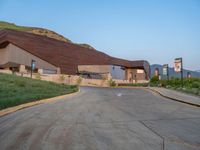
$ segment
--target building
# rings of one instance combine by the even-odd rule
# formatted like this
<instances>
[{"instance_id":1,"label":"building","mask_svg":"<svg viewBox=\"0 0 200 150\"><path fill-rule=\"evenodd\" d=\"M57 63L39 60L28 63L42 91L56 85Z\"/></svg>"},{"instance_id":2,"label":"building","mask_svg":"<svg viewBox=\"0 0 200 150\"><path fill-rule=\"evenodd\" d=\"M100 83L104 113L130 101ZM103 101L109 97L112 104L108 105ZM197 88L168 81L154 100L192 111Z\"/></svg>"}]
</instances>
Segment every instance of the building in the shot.
<instances>
[{"instance_id":1,"label":"building","mask_svg":"<svg viewBox=\"0 0 200 150\"><path fill-rule=\"evenodd\" d=\"M143 60L139 61L130 61L113 57L110 56L102 52L92 49L83 47L79 45L60 41L47 37L15 30L7 30L3 29L5 30L0 30L0 69L4 69L11 70L19 72L31 72L31 62L34 60L36 63L36 68L33 72L38 72L42 74L58 74L77 75L81 75L85 78L111 78L119 80L126 80L130 82L149 79L150 71L149 63Z\"/></svg>"}]
</instances>

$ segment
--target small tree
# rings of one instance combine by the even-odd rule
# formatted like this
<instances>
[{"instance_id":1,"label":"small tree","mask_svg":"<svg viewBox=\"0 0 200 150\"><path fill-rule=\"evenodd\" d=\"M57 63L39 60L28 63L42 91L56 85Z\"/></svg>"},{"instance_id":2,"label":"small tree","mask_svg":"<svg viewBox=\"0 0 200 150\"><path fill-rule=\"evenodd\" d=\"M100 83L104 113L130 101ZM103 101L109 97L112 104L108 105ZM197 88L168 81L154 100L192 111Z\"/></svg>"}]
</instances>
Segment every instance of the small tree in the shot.
<instances>
[{"instance_id":1,"label":"small tree","mask_svg":"<svg viewBox=\"0 0 200 150\"><path fill-rule=\"evenodd\" d=\"M110 87L115 87L117 85L115 81L111 79L107 81L109 82L108 83Z\"/></svg>"},{"instance_id":2,"label":"small tree","mask_svg":"<svg viewBox=\"0 0 200 150\"><path fill-rule=\"evenodd\" d=\"M77 85L80 85L82 81L82 77L79 77L76 82L77 82Z\"/></svg>"},{"instance_id":3,"label":"small tree","mask_svg":"<svg viewBox=\"0 0 200 150\"><path fill-rule=\"evenodd\" d=\"M153 86L158 86L159 82L159 77L157 76L153 76L150 81L150 85Z\"/></svg>"}]
</instances>

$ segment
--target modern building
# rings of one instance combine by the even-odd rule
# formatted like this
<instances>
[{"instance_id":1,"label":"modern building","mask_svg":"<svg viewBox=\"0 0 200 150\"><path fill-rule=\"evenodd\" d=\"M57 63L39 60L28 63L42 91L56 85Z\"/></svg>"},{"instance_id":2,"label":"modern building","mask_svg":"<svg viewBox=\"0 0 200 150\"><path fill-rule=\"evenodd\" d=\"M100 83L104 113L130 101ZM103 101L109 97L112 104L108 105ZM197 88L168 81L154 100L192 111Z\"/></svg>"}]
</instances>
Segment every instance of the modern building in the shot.
<instances>
[{"instance_id":1,"label":"modern building","mask_svg":"<svg viewBox=\"0 0 200 150\"><path fill-rule=\"evenodd\" d=\"M86 48L76 44L59 41L51 38L34 34L13 30L7 30L3 29L5 30L0 30L0 69L6 69L21 72L30 72L31 68L31 63L34 59L36 66L34 71L43 74L58 74L77 75L81 75L86 78L106 78L109 76L113 78L113 79L124 80L131 82L138 80L149 80L150 70L149 63L143 60L139 61L131 61L112 57L104 53L90 48Z\"/></svg>"}]
</instances>

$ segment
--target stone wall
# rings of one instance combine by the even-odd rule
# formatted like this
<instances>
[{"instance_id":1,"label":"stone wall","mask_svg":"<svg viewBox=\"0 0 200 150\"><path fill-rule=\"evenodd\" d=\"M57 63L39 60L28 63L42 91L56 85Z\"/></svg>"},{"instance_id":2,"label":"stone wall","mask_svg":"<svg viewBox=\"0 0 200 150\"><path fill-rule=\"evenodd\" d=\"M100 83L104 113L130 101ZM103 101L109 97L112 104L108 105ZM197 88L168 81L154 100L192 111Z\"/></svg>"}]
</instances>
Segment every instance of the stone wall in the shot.
<instances>
[{"instance_id":1,"label":"stone wall","mask_svg":"<svg viewBox=\"0 0 200 150\"><path fill-rule=\"evenodd\" d=\"M87 86L93 86L108 87L108 80L110 79L86 79L76 75L70 75L58 74L46 75L38 73L33 73L33 76L31 76L35 79L38 79L48 81L59 83L74 85L78 85ZM26 77L31 77L30 73L23 73L17 72L19 73L15 73L16 75ZM121 80L113 79L117 84L120 83L131 83L127 80ZM0 68L0 73L5 73L12 74L12 71L8 70L1 70ZM137 83L146 83L149 81L145 80L138 80ZM135 83L134 79L132 83Z\"/></svg>"}]
</instances>

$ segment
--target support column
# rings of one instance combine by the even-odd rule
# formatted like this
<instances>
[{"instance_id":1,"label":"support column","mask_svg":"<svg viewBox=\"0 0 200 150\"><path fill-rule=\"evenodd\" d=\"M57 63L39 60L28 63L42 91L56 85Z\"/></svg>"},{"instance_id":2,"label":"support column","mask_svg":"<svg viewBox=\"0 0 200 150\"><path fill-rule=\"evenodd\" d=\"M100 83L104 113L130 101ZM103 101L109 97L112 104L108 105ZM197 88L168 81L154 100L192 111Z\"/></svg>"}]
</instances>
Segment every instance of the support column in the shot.
<instances>
[{"instance_id":1,"label":"support column","mask_svg":"<svg viewBox=\"0 0 200 150\"><path fill-rule=\"evenodd\" d=\"M108 74L108 80L111 80L112 78L111 74L109 72Z\"/></svg>"},{"instance_id":2,"label":"support column","mask_svg":"<svg viewBox=\"0 0 200 150\"><path fill-rule=\"evenodd\" d=\"M25 65L20 65L19 70L19 72L26 72Z\"/></svg>"},{"instance_id":3,"label":"support column","mask_svg":"<svg viewBox=\"0 0 200 150\"><path fill-rule=\"evenodd\" d=\"M38 69L38 73L43 74L43 69Z\"/></svg>"},{"instance_id":4,"label":"support column","mask_svg":"<svg viewBox=\"0 0 200 150\"><path fill-rule=\"evenodd\" d=\"M27 70L25 69L25 65L20 65L19 70L20 74L21 72L22 77L24 73L27 73Z\"/></svg>"},{"instance_id":5,"label":"support column","mask_svg":"<svg viewBox=\"0 0 200 150\"><path fill-rule=\"evenodd\" d=\"M61 74L61 69L59 68L57 68L57 74Z\"/></svg>"}]
</instances>

